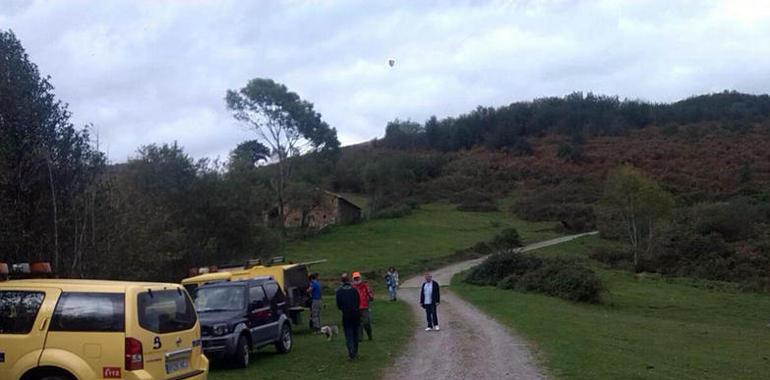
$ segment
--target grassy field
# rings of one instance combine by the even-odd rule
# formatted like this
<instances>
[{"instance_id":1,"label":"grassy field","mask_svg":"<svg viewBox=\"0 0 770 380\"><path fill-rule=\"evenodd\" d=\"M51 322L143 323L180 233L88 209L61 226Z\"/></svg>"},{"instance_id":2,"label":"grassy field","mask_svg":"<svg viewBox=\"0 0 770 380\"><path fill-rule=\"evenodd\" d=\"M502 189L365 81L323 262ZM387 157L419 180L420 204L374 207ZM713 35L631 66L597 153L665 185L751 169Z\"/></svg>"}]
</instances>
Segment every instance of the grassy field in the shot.
<instances>
[{"instance_id":1,"label":"grassy field","mask_svg":"<svg viewBox=\"0 0 770 380\"><path fill-rule=\"evenodd\" d=\"M532 341L540 359L551 374L559 378L582 379L767 379L770 375L770 298L766 295L741 293L717 284L722 290L711 290L685 279L667 279L654 276L637 276L628 272L600 269L597 264L596 269L607 289L604 305L582 305L544 296L470 285L460 281L461 274L453 281L452 290ZM539 255L563 255L583 257L594 247L608 243L596 237L589 237L537 251Z\"/></svg>"},{"instance_id":2,"label":"grassy field","mask_svg":"<svg viewBox=\"0 0 770 380\"><path fill-rule=\"evenodd\" d=\"M373 220L351 226L336 226L319 235L289 244L285 253L288 259L302 261L324 258L329 262L312 267L326 278L335 278L342 271L383 272L391 265L397 266L403 278L434 262L440 262L455 251L491 238L504 227L517 227L525 240L535 241L556 236L550 223L530 224L506 216L503 212L485 213L459 212L450 204L433 204L424 206L405 218ZM380 298L372 306L375 340L362 342L359 360L347 362L344 336L328 343L322 337L310 334L306 327L300 327L296 334L294 350L288 355L277 355L272 348L267 348L254 355L250 367L243 370L214 368L209 377L214 380L257 378L262 379L302 379L306 378L365 379L378 378L382 371L405 346L413 325L412 315L405 303L391 303ZM323 313L323 323L341 324L332 296L328 296L337 285L335 281L328 281L324 284L326 308ZM382 288L381 280L373 278L372 283L375 287ZM385 292L380 290L378 297L385 297Z\"/></svg>"},{"instance_id":3,"label":"grassy field","mask_svg":"<svg viewBox=\"0 0 770 380\"><path fill-rule=\"evenodd\" d=\"M296 261L327 259L327 263L312 266L324 277L330 277L346 271L377 272L383 273L391 265L396 266L402 276L418 272L431 260L447 256L459 249L467 248L480 241L489 240L500 230L507 227L516 227L525 241L536 241L558 236L553 230L554 223L531 223L520 221L501 212L482 213L457 211L454 205L446 204L430 204L422 206L411 215L396 219L380 219L349 226L335 226L321 234L306 240L290 243L284 252L287 258Z\"/></svg>"},{"instance_id":4,"label":"grassy field","mask_svg":"<svg viewBox=\"0 0 770 380\"><path fill-rule=\"evenodd\" d=\"M310 378L337 379L374 379L379 377L384 366L392 362L395 356L399 354L407 340L412 322L412 315L405 303L401 302L393 303L383 299L378 299L372 304L374 340L361 342L359 349L359 358L354 361L348 361L344 337L342 333L329 343L324 336L312 334L307 327L299 327L295 333L293 350L288 354L284 355L276 353L274 348L267 347L252 355L250 367L244 369L233 369L217 366L212 368L209 378L213 380L244 379L306 379ZM333 323L341 327L340 318L331 298L327 297L326 306L322 314L322 324Z\"/></svg>"}]
</instances>

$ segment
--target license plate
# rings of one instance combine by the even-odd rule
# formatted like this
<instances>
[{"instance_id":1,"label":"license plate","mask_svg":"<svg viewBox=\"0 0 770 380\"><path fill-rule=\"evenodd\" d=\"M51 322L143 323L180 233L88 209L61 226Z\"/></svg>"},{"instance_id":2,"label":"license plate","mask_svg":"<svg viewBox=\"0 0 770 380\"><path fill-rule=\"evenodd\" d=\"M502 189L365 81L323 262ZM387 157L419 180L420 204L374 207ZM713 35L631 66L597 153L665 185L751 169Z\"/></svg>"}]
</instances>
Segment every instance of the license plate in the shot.
<instances>
[{"instance_id":1,"label":"license plate","mask_svg":"<svg viewBox=\"0 0 770 380\"><path fill-rule=\"evenodd\" d=\"M166 373L170 373L178 371L185 369L189 367L189 360L187 359L178 359L180 360L167 361L165 365Z\"/></svg>"}]
</instances>

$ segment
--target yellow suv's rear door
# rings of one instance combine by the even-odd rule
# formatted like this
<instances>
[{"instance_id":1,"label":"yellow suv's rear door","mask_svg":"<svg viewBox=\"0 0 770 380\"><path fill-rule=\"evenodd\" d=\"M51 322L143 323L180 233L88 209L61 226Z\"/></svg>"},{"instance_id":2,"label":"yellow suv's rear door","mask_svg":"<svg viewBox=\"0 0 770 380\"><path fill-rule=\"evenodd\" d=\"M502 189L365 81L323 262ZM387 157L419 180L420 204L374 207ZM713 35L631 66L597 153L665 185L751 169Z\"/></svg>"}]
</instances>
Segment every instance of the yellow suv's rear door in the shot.
<instances>
[{"instance_id":1,"label":"yellow suv's rear door","mask_svg":"<svg viewBox=\"0 0 770 380\"><path fill-rule=\"evenodd\" d=\"M125 293L119 292L86 291L70 292L66 291L61 293L51 319L44 351L40 360L40 365L62 367L83 378L106 379L122 378L124 359L123 352L125 332Z\"/></svg>"},{"instance_id":2,"label":"yellow suv's rear door","mask_svg":"<svg viewBox=\"0 0 770 380\"><path fill-rule=\"evenodd\" d=\"M19 379L23 373L32 368L36 367L45 343L47 330L50 317L61 291L55 288L21 287L0 284L0 379Z\"/></svg>"},{"instance_id":3,"label":"yellow suv's rear door","mask_svg":"<svg viewBox=\"0 0 770 380\"><path fill-rule=\"evenodd\" d=\"M208 363L201 353L200 328L196 312L187 291L181 286L174 287L134 288L129 293L133 299L127 308L128 317L130 322L127 331L127 338L135 338L141 343L144 362L142 371L156 379L183 378L208 371Z\"/></svg>"}]
</instances>

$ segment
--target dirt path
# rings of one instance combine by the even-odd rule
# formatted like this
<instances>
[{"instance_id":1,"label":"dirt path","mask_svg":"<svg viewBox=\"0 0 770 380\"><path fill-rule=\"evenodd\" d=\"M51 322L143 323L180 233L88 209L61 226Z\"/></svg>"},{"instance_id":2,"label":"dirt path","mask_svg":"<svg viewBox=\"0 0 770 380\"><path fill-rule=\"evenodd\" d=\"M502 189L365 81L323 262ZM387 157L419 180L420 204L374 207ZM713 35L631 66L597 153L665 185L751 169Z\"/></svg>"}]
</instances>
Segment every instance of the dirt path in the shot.
<instances>
[{"instance_id":1,"label":"dirt path","mask_svg":"<svg viewBox=\"0 0 770 380\"><path fill-rule=\"evenodd\" d=\"M446 287L442 288L442 301L439 307L439 323L442 331L424 332L425 313L419 304L419 289L423 279L419 275L404 282L400 291L399 298L408 302L420 323L416 326L408 349L396 362L395 367L386 373L386 379L536 379L542 379L546 377L535 364L526 343L507 328L500 324L454 294ZM481 258L451 265L432 272L434 278L439 284L448 285L455 274L479 264L485 258ZM564 242L593 233L588 233L563 237L533 244L523 248L527 251Z\"/></svg>"}]
</instances>

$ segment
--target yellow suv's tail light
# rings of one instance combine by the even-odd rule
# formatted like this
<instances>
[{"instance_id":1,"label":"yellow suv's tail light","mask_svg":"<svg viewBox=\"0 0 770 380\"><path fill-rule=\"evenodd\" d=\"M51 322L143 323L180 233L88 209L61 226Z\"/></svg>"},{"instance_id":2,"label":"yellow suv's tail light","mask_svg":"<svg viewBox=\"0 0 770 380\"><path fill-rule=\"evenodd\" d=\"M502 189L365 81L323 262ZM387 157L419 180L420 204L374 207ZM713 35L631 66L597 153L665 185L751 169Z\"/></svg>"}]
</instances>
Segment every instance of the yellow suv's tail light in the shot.
<instances>
[{"instance_id":1,"label":"yellow suv's tail light","mask_svg":"<svg viewBox=\"0 0 770 380\"><path fill-rule=\"evenodd\" d=\"M139 340L132 338L125 338L125 370L138 370L143 369L143 351L142 344Z\"/></svg>"}]
</instances>

